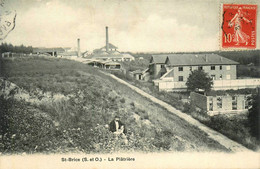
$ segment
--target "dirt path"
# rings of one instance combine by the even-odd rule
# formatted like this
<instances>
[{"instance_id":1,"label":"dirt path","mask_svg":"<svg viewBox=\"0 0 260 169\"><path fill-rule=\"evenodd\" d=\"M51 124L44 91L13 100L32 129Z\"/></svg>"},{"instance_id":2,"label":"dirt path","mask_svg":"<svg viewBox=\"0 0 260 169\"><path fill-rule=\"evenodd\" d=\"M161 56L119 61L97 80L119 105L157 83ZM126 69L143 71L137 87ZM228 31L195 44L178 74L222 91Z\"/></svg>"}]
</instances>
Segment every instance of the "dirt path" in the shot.
<instances>
[{"instance_id":1,"label":"dirt path","mask_svg":"<svg viewBox=\"0 0 260 169\"><path fill-rule=\"evenodd\" d=\"M150 95L138 88L113 75L100 71L101 72L111 77L121 83L127 86L139 94L145 97L155 103L158 104L173 114L186 121L190 124L197 127L199 129L207 134L209 138L217 142L222 145L226 148L234 152L238 152L251 151L243 146L221 134L204 125L198 121L194 119L190 116L176 109L170 105Z\"/></svg>"}]
</instances>

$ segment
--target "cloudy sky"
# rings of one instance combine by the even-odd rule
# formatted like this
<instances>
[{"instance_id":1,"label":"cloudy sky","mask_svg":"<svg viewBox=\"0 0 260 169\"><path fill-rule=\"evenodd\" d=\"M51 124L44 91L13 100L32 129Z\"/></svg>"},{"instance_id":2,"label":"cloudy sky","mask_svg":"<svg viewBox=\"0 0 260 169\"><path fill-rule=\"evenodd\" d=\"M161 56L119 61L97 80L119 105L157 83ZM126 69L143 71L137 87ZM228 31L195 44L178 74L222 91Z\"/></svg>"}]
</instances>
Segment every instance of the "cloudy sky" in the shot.
<instances>
[{"instance_id":1,"label":"cloudy sky","mask_svg":"<svg viewBox=\"0 0 260 169\"><path fill-rule=\"evenodd\" d=\"M4 10L16 10L17 14L15 29L8 35L4 42L12 43L16 45L31 45L35 47L75 47L77 38L81 38L81 49L90 51L96 48L99 48L105 45L105 26L109 26L109 41L118 47L120 51L147 52L166 52L189 51L210 51L219 49L219 26L220 0L134 0L41 0L0 0L5 2ZM258 9L257 44L257 48L260 49L260 38L259 11ZM260 5L260 1L255 0L245 1L242 3L254 3ZM232 0L221 1L227 3L232 2Z\"/></svg>"}]
</instances>

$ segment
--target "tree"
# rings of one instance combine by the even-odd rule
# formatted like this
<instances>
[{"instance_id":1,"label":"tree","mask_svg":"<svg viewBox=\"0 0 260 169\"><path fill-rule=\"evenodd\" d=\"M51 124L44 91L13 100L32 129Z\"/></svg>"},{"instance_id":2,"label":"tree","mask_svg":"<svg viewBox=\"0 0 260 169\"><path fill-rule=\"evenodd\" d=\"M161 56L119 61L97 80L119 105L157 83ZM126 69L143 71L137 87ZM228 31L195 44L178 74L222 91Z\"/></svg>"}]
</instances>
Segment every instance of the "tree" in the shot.
<instances>
[{"instance_id":1,"label":"tree","mask_svg":"<svg viewBox=\"0 0 260 169\"><path fill-rule=\"evenodd\" d=\"M186 84L188 91L196 91L200 89L204 90L206 92L210 91L212 87L213 83L213 82L212 78L208 76L208 74L203 71L205 70L194 70L189 76L187 80Z\"/></svg>"},{"instance_id":2,"label":"tree","mask_svg":"<svg viewBox=\"0 0 260 169\"><path fill-rule=\"evenodd\" d=\"M17 53L26 53L28 54L33 52L33 50L32 46L27 46L29 47L24 46L23 44L19 46L13 46L12 44L2 43L1 42L0 49L0 53L8 52Z\"/></svg>"},{"instance_id":3,"label":"tree","mask_svg":"<svg viewBox=\"0 0 260 169\"><path fill-rule=\"evenodd\" d=\"M252 102L252 106L249 110L248 119L250 129L250 133L259 140L260 140L260 109L259 105L260 99L260 95L259 91L260 91L258 88L258 93L254 96L253 97Z\"/></svg>"}]
</instances>

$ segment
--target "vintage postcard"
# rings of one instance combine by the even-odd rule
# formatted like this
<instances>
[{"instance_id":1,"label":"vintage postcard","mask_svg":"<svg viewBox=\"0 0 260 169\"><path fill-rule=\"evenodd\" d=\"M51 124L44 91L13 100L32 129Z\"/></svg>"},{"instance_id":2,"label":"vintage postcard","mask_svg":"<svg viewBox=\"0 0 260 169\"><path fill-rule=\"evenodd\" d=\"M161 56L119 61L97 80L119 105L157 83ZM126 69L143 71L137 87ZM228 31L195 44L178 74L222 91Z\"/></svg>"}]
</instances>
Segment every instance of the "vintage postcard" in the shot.
<instances>
[{"instance_id":1,"label":"vintage postcard","mask_svg":"<svg viewBox=\"0 0 260 169\"><path fill-rule=\"evenodd\" d=\"M260 86L260 22L259 0L0 0L0 169L24 169L119 168L147 168L151 169L164 168L235 168L260 168L259 154L260 150L259 112Z\"/></svg>"}]
</instances>

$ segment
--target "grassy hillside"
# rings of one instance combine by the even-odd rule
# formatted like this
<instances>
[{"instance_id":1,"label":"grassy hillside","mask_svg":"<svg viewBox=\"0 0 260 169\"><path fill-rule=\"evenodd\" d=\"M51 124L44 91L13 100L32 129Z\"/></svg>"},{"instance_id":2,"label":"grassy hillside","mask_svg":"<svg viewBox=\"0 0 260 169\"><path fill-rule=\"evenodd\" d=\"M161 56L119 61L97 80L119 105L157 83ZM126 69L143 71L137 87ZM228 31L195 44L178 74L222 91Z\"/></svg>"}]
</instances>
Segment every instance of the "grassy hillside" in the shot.
<instances>
[{"instance_id":1,"label":"grassy hillside","mask_svg":"<svg viewBox=\"0 0 260 169\"><path fill-rule=\"evenodd\" d=\"M228 151L218 143L212 140L204 133L179 118L147 100L130 89L101 73L98 70L78 62L63 59L31 57L33 58L26 58L4 59L0 60L1 77L0 90L1 95L0 100L0 120L0 152L5 153L9 153L64 152L95 152L104 153L122 151L126 152L139 151L145 152L164 151ZM108 130L107 125L112 120L115 115L121 116L122 121L126 124L127 132L128 144L124 144L123 140L117 138ZM8 82L15 83L17 86Z\"/></svg>"}]
</instances>

